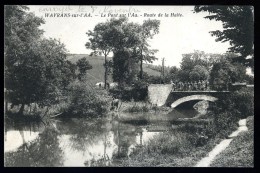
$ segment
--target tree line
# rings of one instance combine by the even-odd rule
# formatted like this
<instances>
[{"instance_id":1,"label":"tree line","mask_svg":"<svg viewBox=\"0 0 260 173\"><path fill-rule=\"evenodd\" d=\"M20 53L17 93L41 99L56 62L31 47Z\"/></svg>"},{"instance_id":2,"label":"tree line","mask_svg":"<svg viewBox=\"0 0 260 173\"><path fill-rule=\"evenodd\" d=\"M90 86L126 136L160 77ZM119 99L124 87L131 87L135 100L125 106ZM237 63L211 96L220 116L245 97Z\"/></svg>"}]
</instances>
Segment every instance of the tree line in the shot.
<instances>
[{"instance_id":1,"label":"tree line","mask_svg":"<svg viewBox=\"0 0 260 173\"><path fill-rule=\"evenodd\" d=\"M108 74L112 74L113 80L119 83L120 87L126 84L130 84L134 81L139 79L143 79L143 61L152 62L157 59L154 55L158 50L150 49L148 40L153 38L154 35L159 33L160 20L146 20L141 24L129 22L127 17L122 17L117 19L113 18L103 23L98 23L92 31L88 31L87 34L89 38L89 42L86 43L86 49L92 49L93 51L91 55L103 54L105 58L104 67L105 67L104 82L106 88L107 78ZM109 53L113 53L113 61L107 61L107 57Z\"/></svg>"},{"instance_id":2,"label":"tree line","mask_svg":"<svg viewBox=\"0 0 260 173\"><path fill-rule=\"evenodd\" d=\"M87 49L93 50L92 55L104 54L105 59L104 66L105 70L104 79L106 88L107 78L108 74L112 74L113 80L119 83L120 86L129 85L136 82L161 83L166 83L170 81L187 81L209 80L210 84L224 84L238 81L249 80L245 73L246 66L254 68L253 21L253 8L249 6L195 6L194 12L200 12L205 11L210 13L206 18L212 20L219 20L223 22L223 31L212 31L211 34L217 37L216 41L230 41L231 45L229 52L223 55L214 54L210 54L200 51L184 54L180 68L174 67L166 68L166 75L162 77L152 77L143 71L143 63L146 62L150 63L157 59L154 54L159 50L150 49L149 40L159 33L160 20L144 20L142 24L131 22L125 17L117 19L113 18L102 23L98 23L93 30L86 33L90 40L85 45ZM41 18L36 16L32 13L27 12L28 7L21 5L9 5L4 7L5 42L4 45L5 91L6 109L8 106L8 102L12 103L11 108L15 105L20 105L19 113L23 113L25 105L36 103L43 108L61 102L71 90L70 86L75 80L84 81L84 77L87 71L92 68L85 57L74 64L66 59L68 52L63 43L55 39L48 39L43 36L44 31L38 27L46 22ZM107 58L113 52L113 60L108 62Z\"/></svg>"},{"instance_id":3,"label":"tree line","mask_svg":"<svg viewBox=\"0 0 260 173\"><path fill-rule=\"evenodd\" d=\"M36 103L41 107L47 107L60 102L63 98L68 89L69 84L77 78L81 79L86 72L88 70L92 68L86 59L79 60L76 65L66 59L68 51L66 50L65 45L58 40L54 39L48 39L43 37L44 30L38 28L46 22L41 18L36 16L32 13L26 12L30 9L26 6L20 5L8 5L4 7L5 20L4 18L5 31L4 58L5 63L4 65L5 89L6 111L8 107L8 102L12 103L11 108L12 108L16 105L21 105L18 113L23 114L25 105L31 105L32 103Z\"/></svg>"}]
</instances>

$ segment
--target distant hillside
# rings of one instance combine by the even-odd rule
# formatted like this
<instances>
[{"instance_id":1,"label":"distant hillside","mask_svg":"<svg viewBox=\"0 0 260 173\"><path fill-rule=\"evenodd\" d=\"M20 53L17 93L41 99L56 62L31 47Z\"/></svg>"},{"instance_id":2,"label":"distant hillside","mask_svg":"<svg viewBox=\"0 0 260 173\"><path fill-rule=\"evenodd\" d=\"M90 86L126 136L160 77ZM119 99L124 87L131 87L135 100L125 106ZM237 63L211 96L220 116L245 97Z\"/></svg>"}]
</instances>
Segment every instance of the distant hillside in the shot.
<instances>
[{"instance_id":1,"label":"distant hillside","mask_svg":"<svg viewBox=\"0 0 260 173\"><path fill-rule=\"evenodd\" d=\"M90 56L86 54L69 54L67 58L67 59L73 63L75 63L80 59L84 57L86 57L89 62L92 66L93 67L92 69L88 71L88 76L90 80L91 83L94 84L98 82L104 81L104 65L103 67L104 61L104 57L102 56ZM144 72L148 73L149 75L158 76L160 75L160 72L157 71L150 68L148 68L148 64L143 64ZM109 83L110 82L112 82L112 78L110 75L108 78ZM111 60L112 58L113 57L108 57L108 60Z\"/></svg>"}]
</instances>

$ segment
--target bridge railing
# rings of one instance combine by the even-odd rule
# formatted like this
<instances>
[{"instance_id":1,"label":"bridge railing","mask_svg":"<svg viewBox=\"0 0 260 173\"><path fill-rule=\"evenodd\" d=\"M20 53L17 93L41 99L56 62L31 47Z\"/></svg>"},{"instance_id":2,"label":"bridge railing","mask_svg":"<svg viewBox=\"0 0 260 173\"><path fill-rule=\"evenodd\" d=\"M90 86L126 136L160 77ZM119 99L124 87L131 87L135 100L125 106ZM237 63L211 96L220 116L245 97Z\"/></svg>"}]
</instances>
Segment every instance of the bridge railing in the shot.
<instances>
[{"instance_id":1,"label":"bridge railing","mask_svg":"<svg viewBox=\"0 0 260 173\"><path fill-rule=\"evenodd\" d=\"M210 90L209 86L209 82L207 81L200 81L196 82L197 81L193 82L175 82L177 83L172 82L173 87L172 90L175 91L206 91Z\"/></svg>"}]
</instances>

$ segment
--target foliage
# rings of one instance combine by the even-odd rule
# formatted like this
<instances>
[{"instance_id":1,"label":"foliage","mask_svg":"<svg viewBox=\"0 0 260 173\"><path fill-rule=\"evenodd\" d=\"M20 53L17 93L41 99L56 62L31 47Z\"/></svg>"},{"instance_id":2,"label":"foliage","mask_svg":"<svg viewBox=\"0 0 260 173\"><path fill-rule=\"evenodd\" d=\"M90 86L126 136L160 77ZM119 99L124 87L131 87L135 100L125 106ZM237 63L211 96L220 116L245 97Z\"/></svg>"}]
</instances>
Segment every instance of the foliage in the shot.
<instances>
[{"instance_id":1,"label":"foliage","mask_svg":"<svg viewBox=\"0 0 260 173\"><path fill-rule=\"evenodd\" d=\"M236 63L231 63L229 59L223 58L221 58L219 62L217 62L214 64L210 73L210 76L209 83L212 89L220 90L227 89L230 84L236 82L244 82L245 79L246 81L246 68L240 64Z\"/></svg>"},{"instance_id":2,"label":"foliage","mask_svg":"<svg viewBox=\"0 0 260 173\"><path fill-rule=\"evenodd\" d=\"M140 63L140 74L139 76L141 80L143 77L143 61L149 62L150 63L157 59L154 55L154 54L159 51L155 49L149 49L149 46L148 39L152 39L154 35L158 34L159 32L160 21L158 20L153 20L147 19L149 20L145 20L141 26L139 26L140 30L139 31L139 36L140 40L139 41L139 45L133 50L137 51Z\"/></svg>"},{"instance_id":3,"label":"foliage","mask_svg":"<svg viewBox=\"0 0 260 173\"><path fill-rule=\"evenodd\" d=\"M229 49L230 52L239 53L241 54L242 59L240 59L240 63L246 63L246 65L253 66L253 61L254 57L248 60L247 57L249 55L253 56L254 48L254 10L254 6L219 6L213 5L215 6L202 5L204 6L195 6L194 11L198 13L203 11L207 12L211 15L204 17L211 20L222 21L223 25L223 31L218 30L210 32L212 36L217 36L216 41L224 42L229 41L231 45Z\"/></svg>"},{"instance_id":4,"label":"foliage","mask_svg":"<svg viewBox=\"0 0 260 173\"><path fill-rule=\"evenodd\" d=\"M147 104L142 105L136 104L132 105L134 106L128 107L126 107L128 108L123 111L133 113L136 112L149 112L149 108Z\"/></svg>"},{"instance_id":5,"label":"foliage","mask_svg":"<svg viewBox=\"0 0 260 173\"><path fill-rule=\"evenodd\" d=\"M146 79L148 82L148 83L153 84L161 84L163 82L163 78L160 76L147 76Z\"/></svg>"},{"instance_id":6,"label":"foliage","mask_svg":"<svg viewBox=\"0 0 260 173\"><path fill-rule=\"evenodd\" d=\"M44 32L37 27L44 23L43 19L37 17L31 13L26 13L26 11L29 8L25 6L15 6L9 5L4 7L5 19L5 43L4 47L5 63L5 74L6 84L5 86L7 90L12 90L12 92L15 96L16 100L10 100L10 96L8 99L10 101L16 103L14 104L26 103L28 104L30 102L27 97L28 93L32 88L28 88L34 85L30 84L30 86L25 87L27 81L23 81L25 79L29 80L33 73L32 68L22 68L26 62L26 60L29 61L30 54L33 50L31 47L35 44L35 40L39 39ZM20 112L23 112L22 108ZM38 67L36 63L36 68Z\"/></svg>"},{"instance_id":7,"label":"foliage","mask_svg":"<svg viewBox=\"0 0 260 173\"><path fill-rule=\"evenodd\" d=\"M133 99L135 101L141 101L146 100L146 99L148 95L148 89L146 88L140 88L136 87L138 88L130 87L126 87L124 88L114 88L109 90L110 94L112 94L115 98L119 98L125 101L131 101Z\"/></svg>"},{"instance_id":8,"label":"foliage","mask_svg":"<svg viewBox=\"0 0 260 173\"><path fill-rule=\"evenodd\" d=\"M215 158L211 165L211 166L216 167L253 167L254 165L254 117L250 115L247 119L247 123L248 131L242 133L233 140L231 142L229 146Z\"/></svg>"},{"instance_id":9,"label":"foliage","mask_svg":"<svg viewBox=\"0 0 260 173\"><path fill-rule=\"evenodd\" d=\"M209 77L209 73L207 69L206 68L206 67L200 65L196 65L192 70L189 75L190 76L190 80L193 81L203 80L207 80Z\"/></svg>"},{"instance_id":10,"label":"foliage","mask_svg":"<svg viewBox=\"0 0 260 173\"><path fill-rule=\"evenodd\" d=\"M5 154L5 166L10 167L42 167L46 166L51 167L58 167L63 166L64 159L64 153L59 144L58 132L56 130L52 129L48 126L36 139L30 142L24 144L16 151Z\"/></svg>"},{"instance_id":11,"label":"foliage","mask_svg":"<svg viewBox=\"0 0 260 173\"><path fill-rule=\"evenodd\" d=\"M93 91L93 89L84 82L77 83L75 82L70 84L69 89L69 98L68 102L70 103L68 108L67 109L67 114L69 115L71 114L77 116L84 117L88 117L88 116L92 117L103 116L106 111L107 111L108 103L107 99L104 93L97 93Z\"/></svg>"},{"instance_id":12,"label":"foliage","mask_svg":"<svg viewBox=\"0 0 260 173\"><path fill-rule=\"evenodd\" d=\"M144 72L143 75L143 80L142 80L146 85L151 84L157 84L170 83L170 82L172 79L170 75L166 75L165 77L159 76L148 75L148 73Z\"/></svg>"},{"instance_id":13,"label":"foliage","mask_svg":"<svg viewBox=\"0 0 260 173\"><path fill-rule=\"evenodd\" d=\"M171 67L167 75L166 76L167 78L171 78L169 79L176 82L178 81L178 74L180 69L175 66Z\"/></svg>"},{"instance_id":14,"label":"foliage","mask_svg":"<svg viewBox=\"0 0 260 173\"><path fill-rule=\"evenodd\" d=\"M254 92L247 88L245 88L228 95L226 95L220 96L218 101L214 103L211 107L211 113L213 118L214 116L214 120L216 127L216 132L220 133L223 136L228 135L231 131L237 127L237 123L239 119L248 117L249 116L254 115Z\"/></svg>"},{"instance_id":15,"label":"foliage","mask_svg":"<svg viewBox=\"0 0 260 173\"><path fill-rule=\"evenodd\" d=\"M240 116L238 117L243 118L254 115L254 91L251 90L247 88L243 88L239 90L234 92L232 95L232 99L234 103L234 110L235 108L238 112Z\"/></svg>"},{"instance_id":16,"label":"foliage","mask_svg":"<svg viewBox=\"0 0 260 173\"><path fill-rule=\"evenodd\" d=\"M94 86L95 86L95 84L99 82L104 81L104 72L105 70L103 65L104 63L104 56L90 56L86 54L69 54L67 59L72 63L74 64L80 59L84 57L86 57L89 62L93 68L87 71L87 79L88 83ZM159 76L160 74L160 73L152 69L148 68L148 64L144 64L144 70L143 68L145 75L147 72L147 74L155 76ZM113 75L108 75L108 82L110 83L113 81L112 76ZM107 57L108 62L112 61L112 57Z\"/></svg>"},{"instance_id":17,"label":"foliage","mask_svg":"<svg viewBox=\"0 0 260 173\"><path fill-rule=\"evenodd\" d=\"M146 145L142 146L142 148L138 148L131 154L129 158L123 159L121 164L118 166L142 166L173 167L189 167L193 166L201 159L207 155L210 150L215 146L215 139L211 139L201 146L196 146L196 139L198 139L194 132L189 131L173 130L175 131L170 131L166 133L161 133L153 137Z\"/></svg>"},{"instance_id":18,"label":"foliage","mask_svg":"<svg viewBox=\"0 0 260 173\"><path fill-rule=\"evenodd\" d=\"M79 70L79 72L78 77L80 81L84 75L85 76L87 72L87 70L93 69L91 68L93 67L89 64L89 60L88 62L86 57L82 57L84 58L78 60L76 63L77 66Z\"/></svg>"},{"instance_id":19,"label":"foliage","mask_svg":"<svg viewBox=\"0 0 260 173\"><path fill-rule=\"evenodd\" d=\"M113 79L114 81L119 83L119 86L123 86L126 84L130 85L131 84L132 84L135 79L136 81L137 75L137 66L135 58L130 51L126 50L121 50L123 51L118 51L114 53L113 62Z\"/></svg>"},{"instance_id":20,"label":"foliage","mask_svg":"<svg viewBox=\"0 0 260 173\"><path fill-rule=\"evenodd\" d=\"M133 80L128 80L128 78L136 78L136 65L140 60L140 74L142 77L142 65L143 61L151 62L157 58L153 57L157 50L152 50L148 49L149 44L147 43L147 39L158 33L159 27L159 20L147 20L141 25L132 22L128 22L128 20L126 17L122 17L118 19L113 18L109 20L104 23L100 23L96 25L93 32L91 30L86 34L90 37L89 42L86 43L86 47L94 50L93 54L97 54L100 52L105 55L105 85L106 81L108 72L108 64L106 58L109 53L112 52L114 53L113 64L113 76L114 80L118 81L123 83L122 78L129 83ZM117 79L121 76L122 75L121 79Z\"/></svg>"},{"instance_id":21,"label":"foliage","mask_svg":"<svg viewBox=\"0 0 260 173\"><path fill-rule=\"evenodd\" d=\"M5 40L5 86L8 92L6 99L14 105L22 104L19 113L23 113L25 104L29 105L32 103L37 103L41 106L49 106L58 103L62 94L62 92L66 87L75 77L75 66L65 59L67 52L64 45L57 40L53 39L41 39L43 31L37 27L44 23L43 19L37 17L31 13L26 13L27 8L23 6L5 6L6 19Z\"/></svg>"},{"instance_id":22,"label":"foliage","mask_svg":"<svg viewBox=\"0 0 260 173\"><path fill-rule=\"evenodd\" d=\"M110 52L112 52L112 51L114 47L114 43L118 43L116 39L119 38L120 34L117 29L117 25L119 25L124 22L125 22L125 19L120 19L117 21L116 21L113 19L111 19L110 22L108 21L104 23L100 23L96 25L93 31L89 31L85 34L87 34L89 38L89 43L88 41L85 45L87 49L92 49L93 51L91 55L99 55L103 54L105 57L104 68L105 66L104 78L105 88L106 88L108 72L108 68L107 57Z\"/></svg>"},{"instance_id":23,"label":"foliage","mask_svg":"<svg viewBox=\"0 0 260 173\"><path fill-rule=\"evenodd\" d=\"M177 76L176 78L182 81L190 82L192 80L197 80L202 79L200 80L205 80L209 78L209 72L216 58L217 59L222 55L212 54L206 54L205 52L201 51L194 51L194 53L184 54L183 53L183 58L180 66L180 70L178 71Z\"/></svg>"}]
</instances>

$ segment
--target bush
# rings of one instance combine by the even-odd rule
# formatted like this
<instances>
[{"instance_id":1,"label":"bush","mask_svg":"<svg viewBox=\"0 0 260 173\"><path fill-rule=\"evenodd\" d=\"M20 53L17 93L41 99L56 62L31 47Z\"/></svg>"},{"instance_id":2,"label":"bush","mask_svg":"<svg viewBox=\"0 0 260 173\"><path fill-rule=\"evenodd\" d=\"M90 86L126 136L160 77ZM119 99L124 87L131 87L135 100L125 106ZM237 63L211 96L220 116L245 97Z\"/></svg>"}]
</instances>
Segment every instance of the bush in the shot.
<instances>
[{"instance_id":1,"label":"bush","mask_svg":"<svg viewBox=\"0 0 260 173\"><path fill-rule=\"evenodd\" d=\"M108 103L106 100L106 95L103 93L96 93L99 92L95 90L95 91L87 85L83 83L73 83L70 87L69 97L68 102L69 102L69 106L67 109L67 113L70 114L76 115L81 117L88 116L92 116L90 117L97 116L102 116L107 111Z\"/></svg>"},{"instance_id":2,"label":"bush","mask_svg":"<svg viewBox=\"0 0 260 173\"><path fill-rule=\"evenodd\" d=\"M148 153L154 153L167 154L182 155L189 151L188 150L192 148L191 143L188 139L187 137L187 133L179 132L175 131L177 132L172 132L175 134L168 133L164 133L160 135L154 137L154 139L150 140L146 148Z\"/></svg>"},{"instance_id":3,"label":"bush","mask_svg":"<svg viewBox=\"0 0 260 173\"><path fill-rule=\"evenodd\" d=\"M232 141L228 147L215 158L211 165L213 167L253 167L254 165L254 130L253 132L254 125L253 127L254 122L254 118L255 117L251 116L247 118L248 122L247 120L248 131L244 132L243 132L233 140Z\"/></svg>"},{"instance_id":4,"label":"bush","mask_svg":"<svg viewBox=\"0 0 260 173\"><path fill-rule=\"evenodd\" d=\"M229 95L224 95L218 98L220 99L212 105L210 114L214 117L214 121L216 126L216 131L222 135L226 136L227 135L233 130L237 127L237 123L239 119L248 117L249 116L254 114L254 92L252 91L248 88L243 88L239 90L234 92Z\"/></svg>"},{"instance_id":5,"label":"bush","mask_svg":"<svg viewBox=\"0 0 260 173\"><path fill-rule=\"evenodd\" d=\"M126 87L121 89L117 88L110 89L109 91L110 93L113 97L121 99L125 101L131 101L133 98L135 102L136 101L142 101L146 100L146 99L148 95L148 91L147 87L133 86L129 87Z\"/></svg>"},{"instance_id":6,"label":"bush","mask_svg":"<svg viewBox=\"0 0 260 173\"><path fill-rule=\"evenodd\" d=\"M137 112L149 112L149 108L147 104L143 105L140 105L136 104L132 106L127 108L128 109L123 110L126 112L132 112L130 113Z\"/></svg>"},{"instance_id":7,"label":"bush","mask_svg":"<svg viewBox=\"0 0 260 173\"><path fill-rule=\"evenodd\" d=\"M234 103L234 109L236 109L240 115L239 117L242 118L246 118L246 117L254 115L254 93L251 89L247 88L243 88L239 90L234 92L232 95L232 100Z\"/></svg>"}]
</instances>

